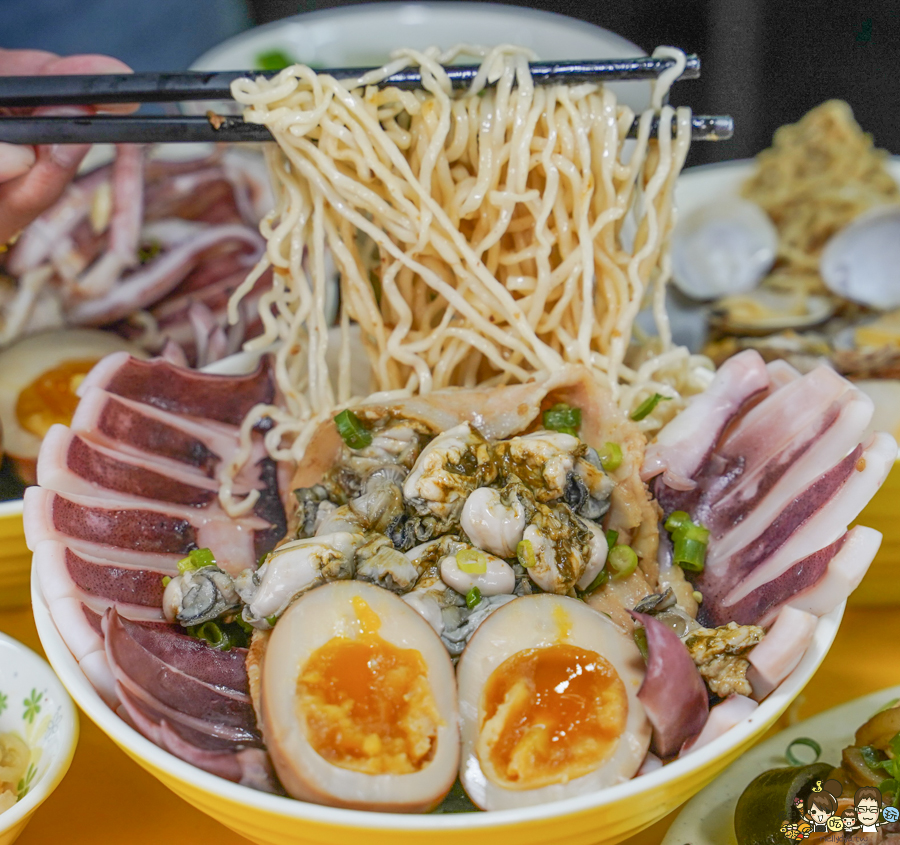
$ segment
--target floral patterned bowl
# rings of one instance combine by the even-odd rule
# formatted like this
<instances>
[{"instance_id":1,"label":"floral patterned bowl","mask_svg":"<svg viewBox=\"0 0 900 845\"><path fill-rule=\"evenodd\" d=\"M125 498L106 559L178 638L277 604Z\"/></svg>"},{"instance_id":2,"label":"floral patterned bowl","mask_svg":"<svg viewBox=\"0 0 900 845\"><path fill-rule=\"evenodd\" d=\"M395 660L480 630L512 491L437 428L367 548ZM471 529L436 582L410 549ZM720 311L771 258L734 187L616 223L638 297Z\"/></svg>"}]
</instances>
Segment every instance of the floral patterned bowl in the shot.
<instances>
[{"instance_id":1,"label":"floral patterned bowl","mask_svg":"<svg viewBox=\"0 0 900 845\"><path fill-rule=\"evenodd\" d=\"M16 733L30 749L31 757L25 775L15 784L18 800L10 809L0 813L0 845L9 845L18 837L33 814L59 784L69 768L77 743L79 731L78 715L72 701L48 664L32 651L10 637L0 634L0 734Z\"/></svg>"}]
</instances>

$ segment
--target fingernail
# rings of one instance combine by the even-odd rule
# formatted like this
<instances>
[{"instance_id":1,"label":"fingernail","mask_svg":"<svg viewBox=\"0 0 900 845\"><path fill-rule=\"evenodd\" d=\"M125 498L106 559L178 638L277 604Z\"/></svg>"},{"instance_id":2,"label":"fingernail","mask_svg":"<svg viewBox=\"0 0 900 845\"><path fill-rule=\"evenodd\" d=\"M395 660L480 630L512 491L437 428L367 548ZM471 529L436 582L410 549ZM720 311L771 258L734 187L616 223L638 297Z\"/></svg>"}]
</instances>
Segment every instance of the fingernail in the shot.
<instances>
[{"instance_id":1,"label":"fingernail","mask_svg":"<svg viewBox=\"0 0 900 845\"><path fill-rule=\"evenodd\" d=\"M8 181L24 174L35 164L36 158L34 149L30 146L0 143L0 181Z\"/></svg>"},{"instance_id":2,"label":"fingernail","mask_svg":"<svg viewBox=\"0 0 900 845\"><path fill-rule=\"evenodd\" d=\"M90 145L76 144L56 144L51 147L50 156L54 163L63 168L70 169L77 167L90 148Z\"/></svg>"}]
</instances>

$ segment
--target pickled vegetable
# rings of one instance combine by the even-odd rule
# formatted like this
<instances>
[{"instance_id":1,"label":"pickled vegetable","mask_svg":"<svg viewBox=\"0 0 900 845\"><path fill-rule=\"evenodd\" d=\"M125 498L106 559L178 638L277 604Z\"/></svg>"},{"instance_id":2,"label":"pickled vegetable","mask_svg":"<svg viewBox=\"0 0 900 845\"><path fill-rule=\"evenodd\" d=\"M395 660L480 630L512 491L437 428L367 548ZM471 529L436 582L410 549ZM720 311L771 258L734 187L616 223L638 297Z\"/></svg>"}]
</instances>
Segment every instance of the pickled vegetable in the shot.
<instances>
[{"instance_id":1,"label":"pickled vegetable","mask_svg":"<svg viewBox=\"0 0 900 845\"><path fill-rule=\"evenodd\" d=\"M735 811L734 820L735 835L738 845L784 845L786 840L780 829L786 820L798 821L799 813L793 804L796 797L804 800L818 781L824 782L829 778L833 767L826 763L815 763L807 766L772 769L761 774L750 783L739 798Z\"/></svg>"}]
</instances>

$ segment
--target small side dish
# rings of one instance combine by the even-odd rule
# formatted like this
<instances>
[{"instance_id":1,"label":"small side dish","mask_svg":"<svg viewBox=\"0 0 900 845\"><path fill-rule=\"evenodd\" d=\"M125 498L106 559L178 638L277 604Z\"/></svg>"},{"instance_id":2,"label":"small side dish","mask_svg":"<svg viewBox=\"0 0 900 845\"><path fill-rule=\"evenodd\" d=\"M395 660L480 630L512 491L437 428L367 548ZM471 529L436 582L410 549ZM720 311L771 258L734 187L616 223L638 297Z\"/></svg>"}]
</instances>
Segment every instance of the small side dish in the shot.
<instances>
[{"instance_id":1,"label":"small side dish","mask_svg":"<svg viewBox=\"0 0 900 845\"><path fill-rule=\"evenodd\" d=\"M784 754L790 766L766 771L754 779L739 797L734 815L734 829L738 845L763 845L781 840L814 840L836 835L835 841L847 841L850 837L864 835L867 841L893 845L900 841L900 703L894 699L874 713L856 732L852 743L843 748L839 765L817 760L823 750L816 738L803 737L792 740ZM813 763L803 763L800 757L809 755L810 749L816 758Z\"/></svg>"},{"instance_id":2,"label":"small side dish","mask_svg":"<svg viewBox=\"0 0 900 845\"><path fill-rule=\"evenodd\" d=\"M31 817L62 780L71 762L78 739L78 717L72 702L54 673L44 660L20 643L8 636L0 633L0 845L10 845L18 837Z\"/></svg>"}]
</instances>

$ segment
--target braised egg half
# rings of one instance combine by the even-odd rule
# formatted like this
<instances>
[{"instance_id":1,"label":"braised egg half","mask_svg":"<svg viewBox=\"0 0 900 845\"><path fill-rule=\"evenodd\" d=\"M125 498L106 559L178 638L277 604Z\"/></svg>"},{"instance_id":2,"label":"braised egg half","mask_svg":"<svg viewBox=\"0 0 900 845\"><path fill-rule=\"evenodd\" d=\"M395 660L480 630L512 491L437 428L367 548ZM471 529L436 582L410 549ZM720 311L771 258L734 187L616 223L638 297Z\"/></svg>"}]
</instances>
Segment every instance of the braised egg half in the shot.
<instances>
[{"instance_id":1,"label":"braised egg half","mask_svg":"<svg viewBox=\"0 0 900 845\"><path fill-rule=\"evenodd\" d=\"M495 610L474 633L457 666L461 730L460 780L471 800L483 810L513 809L590 793L634 777L648 750L652 730L637 696L644 674L644 662L634 641L605 616L576 599L550 594L523 596Z\"/></svg>"},{"instance_id":2,"label":"braised egg half","mask_svg":"<svg viewBox=\"0 0 900 845\"><path fill-rule=\"evenodd\" d=\"M428 812L438 805L455 782L460 754L456 686L451 660L439 638L427 622L395 594L363 581L335 581L305 593L281 615L270 637L263 660L261 683L261 711L264 737L279 778L289 794L298 799L352 809L398 812Z\"/></svg>"},{"instance_id":3,"label":"braised egg half","mask_svg":"<svg viewBox=\"0 0 900 845\"><path fill-rule=\"evenodd\" d=\"M54 423L69 424L79 401L76 392L82 380L100 359L111 353L124 350L138 357L147 357L145 353L112 332L90 329L67 329L30 335L0 352L0 423L3 428L3 450L14 463L18 473L26 483L34 483L35 464L43 437Z\"/></svg>"}]
</instances>

